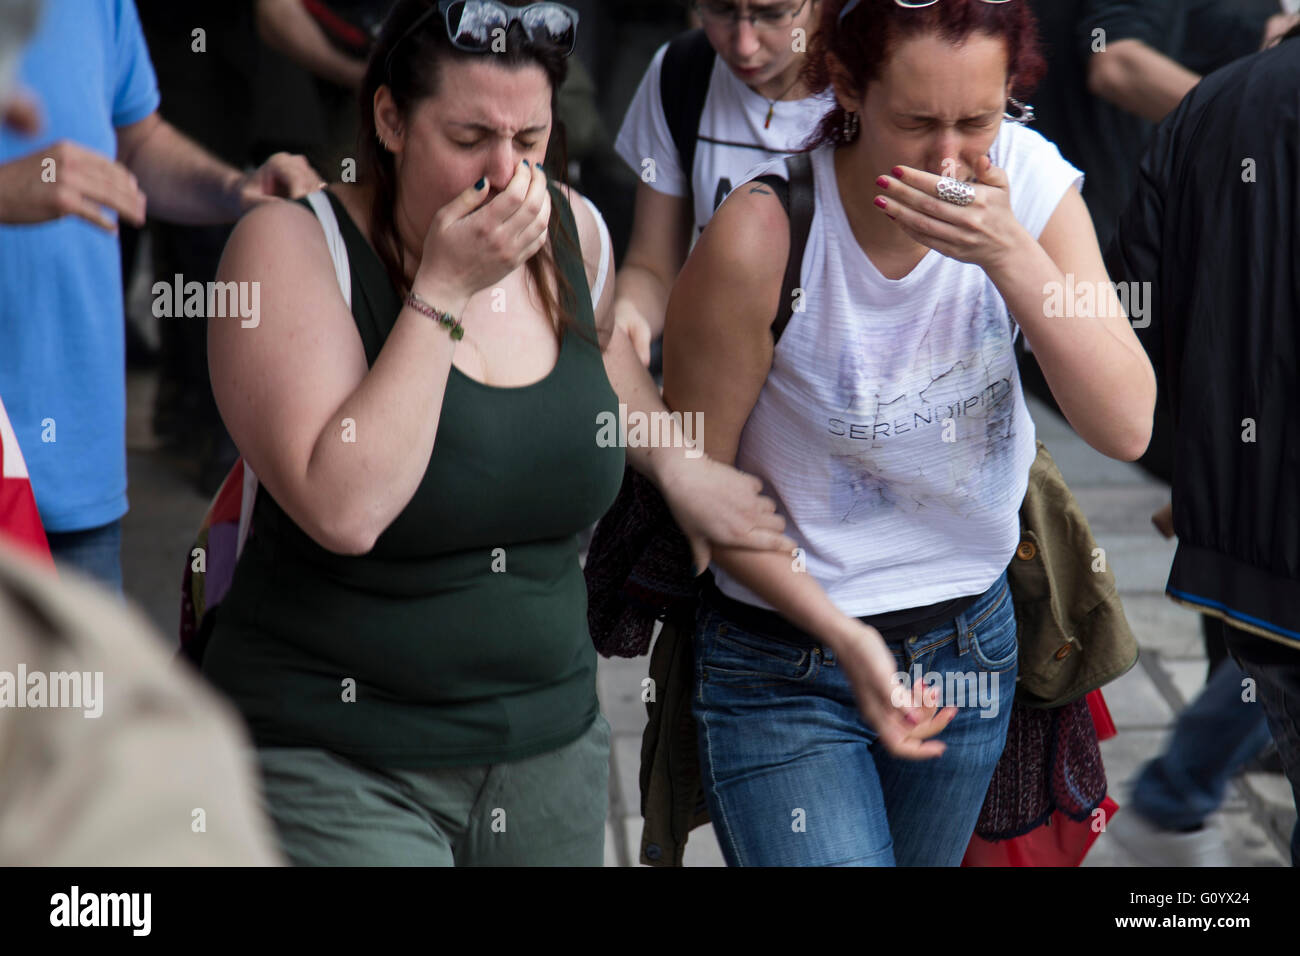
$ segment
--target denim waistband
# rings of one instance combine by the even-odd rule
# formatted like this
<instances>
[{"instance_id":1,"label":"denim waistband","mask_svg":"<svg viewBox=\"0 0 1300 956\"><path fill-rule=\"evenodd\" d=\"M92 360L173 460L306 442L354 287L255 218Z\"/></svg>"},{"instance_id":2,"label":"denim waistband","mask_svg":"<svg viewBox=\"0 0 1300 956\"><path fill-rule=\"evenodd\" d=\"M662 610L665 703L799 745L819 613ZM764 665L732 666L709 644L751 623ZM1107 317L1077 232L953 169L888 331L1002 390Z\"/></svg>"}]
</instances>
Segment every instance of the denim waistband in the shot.
<instances>
[{"instance_id":1,"label":"denim waistband","mask_svg":"<svg viewBox=\"0 0 1300 956\"><path fill-rule=\"evenodd\" d=\"M730 598L718 590L711 571L704 574L701 595L703 602L742 629L799 646L818 646L821 642L795 626L778 613ZM859 618L863 622L876 628L887 642L896 643L906 640L909 636L923 634L948 621L967 610L984 595L980 594L965 596L918 608L912 608Z\"/></svg>"}]
</instances>

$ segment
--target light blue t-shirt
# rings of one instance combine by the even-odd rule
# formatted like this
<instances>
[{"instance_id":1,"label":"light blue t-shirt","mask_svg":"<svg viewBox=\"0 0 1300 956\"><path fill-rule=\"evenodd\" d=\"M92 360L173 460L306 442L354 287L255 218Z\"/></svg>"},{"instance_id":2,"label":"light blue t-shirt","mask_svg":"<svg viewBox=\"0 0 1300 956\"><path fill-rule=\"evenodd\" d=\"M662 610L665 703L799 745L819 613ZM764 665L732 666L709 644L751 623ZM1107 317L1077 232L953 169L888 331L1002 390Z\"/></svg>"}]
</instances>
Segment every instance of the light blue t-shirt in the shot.
<instances>
[{"instance_id":1,"label":"light blue t-shirt","mask_svg":"<svg viewBox=\"0 0 1300 956\"><path fill-rule=\"evenodd\" d=\"M27 463L42 522L50 532L92 529L121 517L127 510L125 436L125 338L120 256L117 237L81 219L70 217L39 225L0 226L0 392ZM160 92L132 0L48 0L37 32L24 55L19 75L21 83L39 98L46 122L34 138L0 130L0 164L27 155L65 138L111 158L116 156L116 129L140 121L158 108ZM31 189L46 185L37 178Z\"/></svg>"}]
</instances>

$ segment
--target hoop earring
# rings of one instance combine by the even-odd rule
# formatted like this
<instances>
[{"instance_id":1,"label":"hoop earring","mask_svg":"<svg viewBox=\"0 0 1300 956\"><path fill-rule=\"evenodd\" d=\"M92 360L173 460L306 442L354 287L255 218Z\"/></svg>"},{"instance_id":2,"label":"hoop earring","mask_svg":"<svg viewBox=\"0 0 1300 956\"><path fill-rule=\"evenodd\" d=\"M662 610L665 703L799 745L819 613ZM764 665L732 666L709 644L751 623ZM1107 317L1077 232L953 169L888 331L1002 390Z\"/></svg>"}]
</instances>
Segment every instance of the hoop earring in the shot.
<instances>
[{"instance_id":1,"label":"hoop earring","mask_svg":"<svg viewBox=\"0 0 1300 956\"><path fill-rule=\"evenodd\" d=\"M851 112L845 111L842 132L842 138L845 143L851 143L855 141L860 131L860 120L857 112Z\"/></svg>"},{"instance_id":2,"label":"hoop earring","mask_svg":"<svg viewBox=\"0 0 1300 956\"><path fill-rule=\"evenodd\" d=\"M1035 118L1035 111L1033 106L1021 102L1013 97L1008 97L1009 103L1018 111L1018 115L1014 115L1008 111L1004 113L1004 118L1008 121L1022 125L1030 124Z\"/></svg>"}]
</instances>

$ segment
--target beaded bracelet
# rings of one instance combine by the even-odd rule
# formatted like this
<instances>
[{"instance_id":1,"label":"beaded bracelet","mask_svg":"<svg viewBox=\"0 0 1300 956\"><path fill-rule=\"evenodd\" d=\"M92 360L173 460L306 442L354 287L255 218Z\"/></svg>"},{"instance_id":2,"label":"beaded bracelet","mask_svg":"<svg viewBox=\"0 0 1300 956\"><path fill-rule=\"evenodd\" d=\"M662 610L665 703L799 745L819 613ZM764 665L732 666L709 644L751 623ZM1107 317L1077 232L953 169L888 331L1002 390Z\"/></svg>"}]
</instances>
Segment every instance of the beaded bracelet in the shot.
<instances>
[{"instance_id":1,"label":"beaded bracelet","mask_svg":"<svg viewBox=\"0 0 1300 956\"><path fill-rule=\"evenodd\" d=\"M406 304L416 311L432 319L449 330L452 339L458 341L463 338L464 330L460 321L446 312L435 308L412 291L407 295Z\"/></svg>"}]
</instances>

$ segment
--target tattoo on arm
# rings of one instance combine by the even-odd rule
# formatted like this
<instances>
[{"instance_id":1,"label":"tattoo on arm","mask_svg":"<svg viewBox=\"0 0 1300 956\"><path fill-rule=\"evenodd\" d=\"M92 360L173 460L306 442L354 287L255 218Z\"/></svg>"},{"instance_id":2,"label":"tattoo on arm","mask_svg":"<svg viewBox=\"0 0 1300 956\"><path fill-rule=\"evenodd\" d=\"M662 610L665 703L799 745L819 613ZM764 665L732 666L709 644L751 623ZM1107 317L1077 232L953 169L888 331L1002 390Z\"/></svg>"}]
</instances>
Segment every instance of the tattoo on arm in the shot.
<instances>
[{"instance_id":1,"label":"tattoo on arm","mask_svg":"<svg viewBox=\"0 0 1300 956\"><path fill-rule=\"evenodd\" d=\"M772 191L765 186L761 185L755 185L749 190L750 194L754 194L773 195Z\"/></svg>"}]
</instances>

